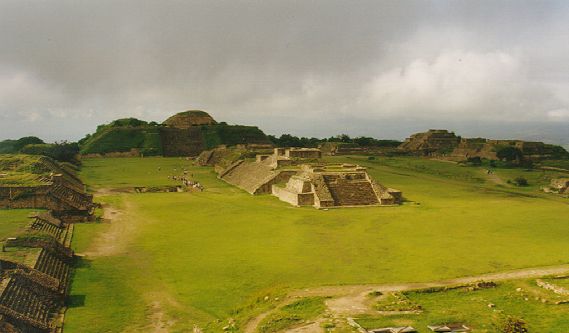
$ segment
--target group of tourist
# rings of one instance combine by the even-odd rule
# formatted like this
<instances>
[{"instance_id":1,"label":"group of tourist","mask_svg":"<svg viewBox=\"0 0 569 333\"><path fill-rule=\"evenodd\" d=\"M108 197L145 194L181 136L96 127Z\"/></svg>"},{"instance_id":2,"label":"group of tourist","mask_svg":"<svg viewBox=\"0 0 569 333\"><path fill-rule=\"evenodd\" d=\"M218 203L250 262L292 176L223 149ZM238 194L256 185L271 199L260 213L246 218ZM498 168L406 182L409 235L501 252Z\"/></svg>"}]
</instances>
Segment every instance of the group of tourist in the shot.
<instances>
[{"instance_id":1,"label":"group of tourist","mask_svg":"<svg viewBox=\"0 0 569 333\"><path fill-rule=\"evenodd\" d=\"M169 180L178 181L180 181L184 186L188 188L192 188L201 191L199 192L204 191L204 187L200 182L192 180L191 178L193 178L193 174L188 175L188 171L184 169L183 171L184 175L182 176L173 175L168 177ZM159 172L162 168L158 168ZM176 171L176 169L173 170Z\"/></svg>"}]
</instances>

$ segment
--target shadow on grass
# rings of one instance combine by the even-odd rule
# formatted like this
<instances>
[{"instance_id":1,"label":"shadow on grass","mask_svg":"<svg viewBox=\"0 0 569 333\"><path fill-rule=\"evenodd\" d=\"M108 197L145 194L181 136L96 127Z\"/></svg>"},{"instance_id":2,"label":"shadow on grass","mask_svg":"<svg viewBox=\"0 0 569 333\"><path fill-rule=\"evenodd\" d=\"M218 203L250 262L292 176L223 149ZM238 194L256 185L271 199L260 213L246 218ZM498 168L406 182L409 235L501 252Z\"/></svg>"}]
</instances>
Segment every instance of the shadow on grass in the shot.
<instances>
[{"instance_id":1,"label":"shadow on grass","mask_svg":"<svg viewBox=\"0 0 569 333\"><path fill-rule=\"evenodd\" d=\"M90 268L92 264L92 260L86 258L81 256L76 256L74 259L73 267L76 269L86 268Z\"/></svg>"},{"instance_id":2,"label":"shadow on grass","mask_svg":"<svg viewBox=\"0 0 569 333\"><path fill-rule=\"evenodd\" d=\"M67 306L68 308L72 308L83 307L85 304L86 295L69 295L67 298Z\"/></svg>"}]
</instances>

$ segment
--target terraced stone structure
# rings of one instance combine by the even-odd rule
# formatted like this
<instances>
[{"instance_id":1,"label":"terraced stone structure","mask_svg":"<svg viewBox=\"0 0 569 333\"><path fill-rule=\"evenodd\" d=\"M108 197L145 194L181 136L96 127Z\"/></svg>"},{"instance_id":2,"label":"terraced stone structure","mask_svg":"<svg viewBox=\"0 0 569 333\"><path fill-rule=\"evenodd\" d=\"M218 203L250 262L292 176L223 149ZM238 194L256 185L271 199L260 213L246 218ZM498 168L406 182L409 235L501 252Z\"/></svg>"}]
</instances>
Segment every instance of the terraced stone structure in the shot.
<instances>
[{"instance_id":1,"label":"terraced stone structure","mask_svg":"<svg viewBox=\"0 0 569 333\"><path fill-rule=\"evenodd\" d=\"M74 225L65 223L50 213L42 213L32 216L33 220L26 233L15 238L9 238L3 246L3 250L0 254L0 326L8 332L21 333L53 333L61 331L63 316L64 302L69 290L73 255L73 251L69 248Z\"/></svg>"},{"instance_id":2,"label":"terraced stone structure","mask_svg":"<svg viewBox=\"0 0 569 333\"><path fill-rule=\"evenodd\" d=\"M413 134L410 138L407 139L398 147L402 150L412 153L425 156L448 153L452 152L458 145L460 138L456 136L454 132L450 132L443 129L431 129L426 132Z\"/></svg>"},{"instance_id":3,"label":"terraced stone structure","mask_svg":"<svg viewBox=\"0 0 569 333\"><path fill-rule=\"evenodd\" d=\"M82 183L73 172L47 157L41 157L18 170L19 160L26 160L26 155L13 158L14 164L5 164L0 171L9 175L13 173L19 177L11 182L8 178L0 179L0 208L31 208L52 210L53 214L68 221L82 221L91 218L95 207L92 195L87 194Z\"/></svg>"},{"instance_id":4,"label":"terraced stone structure","mask_svg":"<svg viewBox=\"0 0 569 333\"><path fill-rule=\"evenodd\" d=\"M541 142L532 142L520 140L495 140L483 138L462 138L454 133L446 130L434 130L432 129L426 132L414 134L399 146L399 150L409 153L422 156L428 156L443 157L454 160L460 161L475 157L492 160L498 160L498 151L503 148L508 147L513 147L519 149L525 160L538 161L548 159L565 159L569 158L569 153L562 147Z\"/></svg>"},{"instance_id":5,"label":"terraced stone structure","mask_svg":"<svg viewBox=\"0 0 569 333\"><path fill-rule=\"evenodd\" d=\"M320 208L359 206L394 205L402 203L402 194L399 190L388 188L376 182L370 177L365 168L355 165L344 164L340 165L303 165L300 171L289 179L284 187L277 184L272 185L272 194L276 196L281 200L296 206L312 206Z\"/></svg>"},{"instance_id":6,"label":"terraced stone structure","mask_svg":"<svg viewBox=\"0 0 569 333\"><path fill-rule=\"evenodd\" d=\"M311 161L316 161L321 157L321 153L319 149L296 148L275 148L272 154L265 154L257 155L254 160L239 159L220 172L219 178L252 194L268 194L272 193L272 185L285 182L292 176L298 172L298 165Z\"/></svg>"}]
</instances>

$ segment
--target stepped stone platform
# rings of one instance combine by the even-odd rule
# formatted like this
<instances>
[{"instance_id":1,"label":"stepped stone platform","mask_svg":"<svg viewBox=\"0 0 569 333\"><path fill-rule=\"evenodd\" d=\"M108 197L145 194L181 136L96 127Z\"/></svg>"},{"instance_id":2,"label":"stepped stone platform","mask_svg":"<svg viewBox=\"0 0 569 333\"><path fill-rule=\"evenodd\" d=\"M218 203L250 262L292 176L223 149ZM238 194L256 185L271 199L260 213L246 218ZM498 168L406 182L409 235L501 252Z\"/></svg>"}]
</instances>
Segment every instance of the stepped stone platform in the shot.
<instances>
[{"instance_id":1,"label":"stepped stone platform","mask_svg":"<svg viewBox=\"0 0 569 333\"><path fill-rule=\"evenodd\" d=\"M83 188L59 174L54 174L48 179L41 178L42 185L32 186L22 186L0 185L0 208L6 208L15 209L24 208L47 209L52 210L53 214L70 221L82 221L91 217L96 205L93 202L93 197L85 192Z\"/></svg>"},{"instance_id":2,"label":"stepped stone platform","mask_svg":"<svg viewBox=\"0 0 569 333\"><path fill-rule=\"evenodd\" d=\"M297 166L301 163L305 163L310 160L316 161L321 157L321 153L319 149L296 148L275 148L272 154L258 154L254 160L238 160L227 167L219 174L219 178L252 194L268 194L272 193L272 186L279 183L283 183L289 180L291 176L297 173Z\"/></svg>"},{"instance_id":3,"label":"stepped stone platform","mask_svg":"<svg viewBox=\"0 0 569 333\"><path fill-rule=\"evenodd\" d=\"M413 153L426 156L434 154L447 152L448 154L457 147L460 141L460 137L456 136L455 133L444 130L432 129L426 132L413 134L398 147L402 150Z\"/></svg>"},{"instance_id":4,"label":"stepped stone platform","mask_svg":"<svg viewBox=\"0 0 569 333\"><path fill-rule=\"evenodd\" d=\"M69 290L73 256L73 251L69 248L74 225L65 223L49 212L33 215L28 232L16 238L9 238L3 246L3 250L0 254L0 327L9 327L13 332L50 333L58 332L57 322L64 305L64 300Z\"/></svg>"},{"instance_id":5,"label":"stepped stone platform","mask_svg":"<svg viewBox=\"0 0 569 333\"><path fill-rule=\"evenodd\" d=\"M219 178L252 194L272 194L281 200L296 206L312 206L319 208L359 206L392 205L399 204L403 201L401 191L386 187L376 182L370 177L365 168L355 165L344 164L340 165L323 165L319 163L322 154L319 149L296 148L275 148L272 154L258 154L254 160L245 160L241 159L234 162L219 173ZM213 158L214 152L202 153L201 160L205 163Z\"/></svg>"},{"instance_id":6,"label":"stepped stone platform","mask_svg":"<svg viewBox=\"0 0 569 333\"><path fill-rule=\"evenodd\" d=\"M272 194L276 196L281 200L296 206L312 206L319 208L358 206L393 205L402 203L402 193L397 190L388 188L379 184L372 179L364 168L354 165L303 165L300 171L289 179L284 187L277 185L272 185Z\"/></svg>"}]
</instances>

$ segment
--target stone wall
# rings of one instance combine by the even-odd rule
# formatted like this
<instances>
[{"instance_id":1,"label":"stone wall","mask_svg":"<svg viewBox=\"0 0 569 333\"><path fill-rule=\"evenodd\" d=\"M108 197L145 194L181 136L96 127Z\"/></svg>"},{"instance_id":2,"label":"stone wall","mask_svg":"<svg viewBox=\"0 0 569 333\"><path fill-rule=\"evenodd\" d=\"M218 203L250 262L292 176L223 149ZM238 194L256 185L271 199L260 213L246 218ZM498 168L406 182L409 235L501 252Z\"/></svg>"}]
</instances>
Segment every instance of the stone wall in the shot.
<instances>
[{"instance_id":1,"label":"stone wall","mask_svg":"<svg viewBox=\"0 0 569 333\"><path fill-rule=\"evenodd\" d=\"M197 156L207 148L200 127L192 127L187 129L171 128L161 128L160 131L163 154L165 156Z\"/></svg>"},{"instance_id":2,"label":"stone wall","mask_svg":"<svg viewBox=\"0 0 569 333\"><path fill-rule=\"evenodd\" d=\"M0 208L19 209L25 208L40 209L44 209L54 207L48 195L51 185L40 185L42 186L25 187L27 186L17 187L0 187Z\"/></svg>"}]
</instances>

